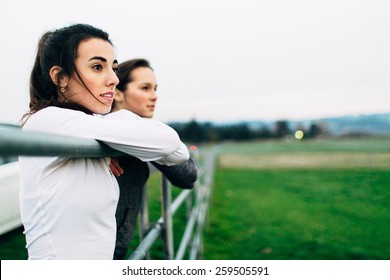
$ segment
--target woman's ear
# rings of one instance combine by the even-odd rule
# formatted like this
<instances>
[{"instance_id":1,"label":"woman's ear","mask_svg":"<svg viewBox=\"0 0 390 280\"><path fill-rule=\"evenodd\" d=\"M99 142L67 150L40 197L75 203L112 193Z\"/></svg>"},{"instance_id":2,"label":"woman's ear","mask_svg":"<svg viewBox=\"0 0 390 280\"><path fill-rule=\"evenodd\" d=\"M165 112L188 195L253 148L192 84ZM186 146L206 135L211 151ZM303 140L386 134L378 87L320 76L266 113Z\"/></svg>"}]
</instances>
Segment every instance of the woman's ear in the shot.
<instances>
[{"instance_id":1,"label":"woman's ear","mask_svg":"<svg viewBox=\"0 0 390 280\"><path fill-rule=\"evenodd\" d=\"M49 74L51 79L54 84L63 88L66 88L68 83L68 79L67 76L65 76L61 77L60 84L59 86L58 83L58 76L61 70L61 67L59 66L53 66L50 70Z\"/></svg>"},{"instance_id":2,"label":"woman's ear","mask_svg":"<svg viewBox=\"0 0 390 280\"><path fill-rule=\"evenodd\" d=\"M119 104L120 102L121 104L124 100L124 93L118 89L115 89L114 101Z\"/></svg>"}]
</instances>

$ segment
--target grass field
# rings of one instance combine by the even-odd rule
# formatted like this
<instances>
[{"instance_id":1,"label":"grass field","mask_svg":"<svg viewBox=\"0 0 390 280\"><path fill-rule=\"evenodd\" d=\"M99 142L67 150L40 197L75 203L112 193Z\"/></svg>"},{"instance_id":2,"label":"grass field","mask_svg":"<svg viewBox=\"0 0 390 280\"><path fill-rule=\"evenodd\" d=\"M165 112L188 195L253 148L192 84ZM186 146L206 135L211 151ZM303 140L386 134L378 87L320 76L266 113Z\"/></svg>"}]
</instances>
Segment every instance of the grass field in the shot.
<instances>
[{"instance_id":1,"label":"grass field","mask_svg":"<svg viewBox=\"0 0 390 280\"><path fill-rule=\"evenodd\" d=\"M390 139L352 139L239 143L230 143L217 146L219 153L209 214L208 225L204 233L205 259L220 259L224 260L241 259L300 259L304 260L319 259L390 259ZM20 228L0 237L0 259L26 259L27 255L24 246L24 239ZM160 211L158 177L152 177L149 189L151 205L151 219L158 219ZM180 238L184 218L175 216L177 231L174 238ZM157 243L154 249L153 258L163 258L162 243ZM134 249L137 242L137 235L129 248Z\"/></svg>"},{"instance_id":2,"label":"grass field","mask_svg":"<svg viewBox=\"0 0 390 280\"><path fill-rule=\"evenodd\" d=\"M205 248L207 259L390 259L390 229L389 208L390 190L387 185L390 180L390 172L382 170L281 170L265 170L261 171L223 168L216 172L213 200L210 211L210 224L205 233Z\"/></svg>"},{"instance_id":3,"label":"grass field","mask_svg":"<svg viewBox=\"0 0 390 280\"><path fill-rule=\"evenodd\" d=\"M210 212L210 224L205 233L205 249L207 259L350 259L390 259L390 159L390 142L386 139L368 139L350 140L343 139L305 142L264 142L222 145L217 168Z\"/></svg>"}]
</instances>

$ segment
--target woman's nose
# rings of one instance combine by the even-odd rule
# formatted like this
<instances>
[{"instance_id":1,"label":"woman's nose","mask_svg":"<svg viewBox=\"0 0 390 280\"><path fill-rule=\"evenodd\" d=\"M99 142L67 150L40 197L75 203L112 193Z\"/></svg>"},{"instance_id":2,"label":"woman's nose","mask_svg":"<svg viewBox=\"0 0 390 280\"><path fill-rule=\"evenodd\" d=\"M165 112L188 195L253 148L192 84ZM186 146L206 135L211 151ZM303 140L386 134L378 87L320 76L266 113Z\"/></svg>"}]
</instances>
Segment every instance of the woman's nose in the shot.
<instances>
[{"instance_id":1,"label":"woman's nose","mask_svg":"<svg viewBox=\"0 0 390 280\"><path fill-rule=\"evenodd\" d=\"M117 72L111 71L108 78L108 84L111 85L115 85L115 86L119 84L119 80L116 73Z\"/></svg>"},{"instance_id":2,"label":"woman's nose","mask_svg":"<svg viewBox=\"0 0 390 280\"><path fill-rule=\"evenodd\" d=\"M152 90L152 92L150 98L152 100L157 100L158 98L157 94L155 90Z\"/></svg>"}]
</instances>

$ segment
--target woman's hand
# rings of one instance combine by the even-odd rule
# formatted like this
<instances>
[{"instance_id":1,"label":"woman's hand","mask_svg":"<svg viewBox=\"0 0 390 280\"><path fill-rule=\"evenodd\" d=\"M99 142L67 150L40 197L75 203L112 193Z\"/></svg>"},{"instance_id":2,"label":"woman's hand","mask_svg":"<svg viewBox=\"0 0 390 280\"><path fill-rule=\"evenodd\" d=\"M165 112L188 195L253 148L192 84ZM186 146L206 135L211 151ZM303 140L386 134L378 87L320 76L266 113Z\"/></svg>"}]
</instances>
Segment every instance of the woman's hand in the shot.
<instances>
[{"instance_id":1,"label":"woman's hand","mask_svg":"<svg viewBox=\"0 0 390 280\"><path fill-rule=\"evenodd\" d=\"M110 158L110 162L109 166L114 175L118 177L122 174L124 173L124 171L120 166L118 160L115 158Z\"/></svg>"}]
</instances>

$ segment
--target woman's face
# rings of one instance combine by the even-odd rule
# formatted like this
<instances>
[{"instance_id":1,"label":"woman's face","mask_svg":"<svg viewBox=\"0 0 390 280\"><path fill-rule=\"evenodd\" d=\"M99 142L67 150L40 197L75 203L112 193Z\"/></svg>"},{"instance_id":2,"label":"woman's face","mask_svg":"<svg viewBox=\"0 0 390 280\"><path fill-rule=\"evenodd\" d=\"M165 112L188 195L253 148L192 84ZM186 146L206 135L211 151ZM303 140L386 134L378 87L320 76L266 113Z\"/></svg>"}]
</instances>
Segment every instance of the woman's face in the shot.
<instances>
[{"instance_id":1,"label":"woman's face","mask_svg":"<svg viewBox=\"0 0 390 280\"><path fill-rule=\"evenodd\" d=\"M149 118L153 117L155 107L157 99L156 91L157 89L157 85L156 78L154 74L153 70L147 67L138 67L131 72L132 81L128 83L124 92L120 92L121 97L118 105L123 109L129 110L138 115L142 117Z\"/></svg>"},{"instance_id":2,"label":"woman's face","mask_svg":"<svg viewBox=\"0 0 390 280\"><path fill-rule=\"evenodd\" d=\"M80 105L94 113L101 114L109 113L114 99L115 88L119 81L117 77L116 72L118 65L113 47L109 42L101 39L92 38L81 42L78 47L75 62L75 67L79 75L75 72L68 80L65 96L71 101Z\"/></svg>"}]
</instances>

